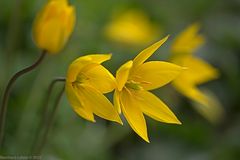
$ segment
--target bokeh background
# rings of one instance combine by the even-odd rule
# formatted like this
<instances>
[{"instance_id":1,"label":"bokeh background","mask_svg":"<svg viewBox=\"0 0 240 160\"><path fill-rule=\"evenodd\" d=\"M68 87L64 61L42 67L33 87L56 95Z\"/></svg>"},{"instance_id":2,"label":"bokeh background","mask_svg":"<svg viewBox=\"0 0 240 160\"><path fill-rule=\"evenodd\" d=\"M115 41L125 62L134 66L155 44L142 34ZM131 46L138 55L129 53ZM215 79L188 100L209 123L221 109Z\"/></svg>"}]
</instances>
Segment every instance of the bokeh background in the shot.
<instances>
[{"instance_id":1,"label":"bokeh background","mask_svg":"<svg viewBox=\"0 0 240 160\"><path fill-rule=\"evenodd\" d=\"M212 124L194 110L190 101L182 96L170 85L160 88L154 92L169 105L183 123L181 126L164 124L147 118L148 130L151 143L146 143L133 132L126 122L123 126L97 118L97 123L88 122L75 114L68 103L65 94L62 99L53 126L50 131L47 143L44 148L41 159L61 159L72 160L76 159L97 160L157 160L161 159L168 160L180 159L187 160L234 160L240 158L240 70L240 0L234 0L147 0L107 0L103 1L95 0L70 0L72 4L76 6L77 14L77 23L73 34L68 44L62 52L55 56L48 56L36 70L20 78L12 90L8 108L4 149L0 155L30 155L34 136L36 134L41 114L41 110L47 91L47 87L52 79L57 76L65 76L68 65L76 58L83 55L93 53L113 53L112 59L104 64L114 74L119 66L124 62L132 58L143 49L151 44L151 42L137 46L112 41L104 35L104 28L112 19L113 15L123 13L128 10L133 9L141 10L159 30L156 41L168 34L172 36L154 55L151 59L166 60L170 57L169 47L172 41L176 35L186 27L194 22L199 22L201 26L201 33L205 35L207 40L204 46L198 50L197 55L203 58L211 64L219 69L221 74L220 78L203 85L213 92L221 103L225 111L225 115L218 123ZM0 93L1 97L4 87L12 74L36 60L40 52L33 42L31 33L33 20L36 14L46 1L18 0L0 0ZM57 85L49 106L52 106L55 97L60 85Z\"/></svg>"}]
</instances>

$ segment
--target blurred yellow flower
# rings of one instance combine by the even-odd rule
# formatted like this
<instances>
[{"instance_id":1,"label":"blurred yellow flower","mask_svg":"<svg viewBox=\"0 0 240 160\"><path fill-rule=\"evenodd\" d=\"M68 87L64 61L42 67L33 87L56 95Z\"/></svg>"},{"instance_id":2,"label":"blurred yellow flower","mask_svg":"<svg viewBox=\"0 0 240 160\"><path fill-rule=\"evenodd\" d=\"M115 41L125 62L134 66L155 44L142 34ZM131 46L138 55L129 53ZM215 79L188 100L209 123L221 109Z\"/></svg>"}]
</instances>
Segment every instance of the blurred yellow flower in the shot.
<instances>
[{"instance_id":1,"label":"blurred yellow flower","mask_svg":"<svg viewBox=\"0 0 240 160\"><path fill-rule=\"evenodd\" d=\"M204 83L214 79L218 78L219 74L218 70L203 60L196 57L193 54L203 43L205 40L202 35L198 34L199 30L199 25L195 23L183 31L175 40L172 46L172 62L179 65L188 68L184 72L179 75L173 82L174 87L181 93L187 97L199 103L205 107L205 109L196 109L204 116L208 119L210 118L208 111L212 113L210 109L215 110L215 113L218 113L221 109L220 107L215 105L215 101L212 96L205 94L197 88L197 86ZM211 114L212 119L218 119L216 118L212 118L220 115Z\"/></svg>"},{"instance_id":2,"label":"blurred yellow flower","mask_svg":"<svg viewBox=\"0 0 240 160\"><path fill-rule=\"evenodd\" d=\"M151 61L144 63L162 44L166 41L168 37L165 38L147 48L137 55L134 60L131 60L121 66L118 70L116 74L117 89L115 89L114 96L114 105L118 110L119 114L122 111L128 122L134 131L146 141L149 142L147 132L147 128L145 120L143 113L152 118L158 121L169 123L181 124L181 123L170 109L157 97L153 94L148 91L158 88L165 85L171 81L179 75L183 68L171 63L160 61Z\"/></svg>"},{"instance_id":3,"label":"blurred yellow flower","mask_svg":"<svg viewBox=\"0 0 240 160\"><path fill-rule=\"evenodd\" d=\"M95 122L94 116L93 114L108 120L117 122L123 124L119 116L117 110L113 106L111 102L102 94L107 93L112 91L116 86L115 78L113 76L108 70L101 65L101 63L111 58L111 54L95 54L93 55L89 55L81 57L72 62L69 67L66 80L66 84L65 88L68 100L76 113L87 120Z\"/></svg>"},{"instance_id":4,"label":"blurred yellow flower","mask_svg":"<svg viewBox=\"0 0 240 160\"><path fill-rule=\"evenodd\" d=\"M76 15L75 14L75 9L73 6L69 5L67 0L49 0L48 2L38 14L34 22L33 29L33 37L36 44L39 48L47 51L48 53L55 54L61 50L65 45L74 29Z\"/></svg>"},{"instance_id":5,"label":"blurred yellow flower","mask_svg":"<svg viewBox=\"0 0 240 160\"><path fill-rule=\"evenodd\" d=\"M110 39L119 43L121 43L133 45L144 45L150 43L155 40L158 35L157 27L153 25L148 18L143 12L136 10L130 10L118 16L114 17L112 21L105 27L105 35Z\"/></svg>"}]
</instances>

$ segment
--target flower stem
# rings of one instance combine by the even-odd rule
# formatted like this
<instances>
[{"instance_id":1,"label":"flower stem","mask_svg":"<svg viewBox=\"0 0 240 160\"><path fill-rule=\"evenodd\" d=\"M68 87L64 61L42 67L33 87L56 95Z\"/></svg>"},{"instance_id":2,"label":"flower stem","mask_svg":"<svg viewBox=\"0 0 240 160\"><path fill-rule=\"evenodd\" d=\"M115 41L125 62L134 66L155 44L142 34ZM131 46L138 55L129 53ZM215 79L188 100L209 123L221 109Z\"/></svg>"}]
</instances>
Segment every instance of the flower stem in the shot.
<instances>
[{"instance_id":1,"label":"flower stem","mask_svg":"<svg viewBox=\"0 0 240 160\"><path fill-rule=\"evenodd\" d=\"M47 122L45 131L44 131L42 140L41 141L37 150L36 149L36 154L41 154L43 148L47 140L47 138L49 131L52 126L54 118L56 114L57 108L58 110L59 103L63 94L64 90L64 87L63 87L58 95L54 105L54 107L47 120L45 121Z\"/></svg>"},{"instance_id":2,"label":"flower stem","mask_svg":"<svg viewBox=\"0 0 240 160\"><path fill-rule=\"evenodd\" d=\"M31 71L37 67L42 61L44 58L46 54L46 52L47 51L43 50L40 56L36 62L30 66L27 67L21 70L14 74L10 80L9 81L5 90L3 94L3 97L0 112L0 149L2 146L4 136L5 124L7 109L9 95L12 87L16 80L20 77L26 73Z\"/></svg>"},{"instance_id":3,"label":"flower stem","mask_svg":"<svg viewBox=\"0 0 240 160\"><path fill-rule=\"evenodd\" d=\"M40 145L38 145L40 137L42 134L42 132L47 125L48 123L47 121L49 109L48 105L51 94L54 87L57 82L65 82L66 79L63 77L58 77L54 79L53 79L50 84L48 88L48 89L45 101L44 100L44 104L42 108L42 114L41 118L42 117L39 126L38 124L37 132L34 138L32 148L32 152L34 153L38 151L36 150L39 150Z\"/></svg>"}]
</instances>

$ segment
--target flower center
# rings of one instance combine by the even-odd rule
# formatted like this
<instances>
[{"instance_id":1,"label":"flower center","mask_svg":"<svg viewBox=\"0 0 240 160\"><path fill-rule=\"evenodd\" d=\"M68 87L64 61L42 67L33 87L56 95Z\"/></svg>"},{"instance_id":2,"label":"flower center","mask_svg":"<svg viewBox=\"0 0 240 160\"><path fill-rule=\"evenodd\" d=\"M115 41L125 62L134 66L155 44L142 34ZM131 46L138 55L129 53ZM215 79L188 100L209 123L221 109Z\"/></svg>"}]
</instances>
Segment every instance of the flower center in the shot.
<instances>
[{"instance_id":1,"label":"flower center","mask_svg":"<svg viewBox=\"0 0 240 160\"><path fill-rule=\"evenodd\" d=\"M88 78L90 77L87 77L84 73L80 73L80 75L79 73L75 81L73 82L72 83L73 86L76 86L85 82L90 79Z\"/></svg>"},{"instance_id":2,"label":"flower center","mask_svg":"<svg viewBox=\"0 0 240 160\"><path fill-rule=\"evenodd\" d=\"M139 82L136 82L132 80L128 80L125 85L126 87L134 90L142 90L143 89Z\"/></svg>"}]
</instances>

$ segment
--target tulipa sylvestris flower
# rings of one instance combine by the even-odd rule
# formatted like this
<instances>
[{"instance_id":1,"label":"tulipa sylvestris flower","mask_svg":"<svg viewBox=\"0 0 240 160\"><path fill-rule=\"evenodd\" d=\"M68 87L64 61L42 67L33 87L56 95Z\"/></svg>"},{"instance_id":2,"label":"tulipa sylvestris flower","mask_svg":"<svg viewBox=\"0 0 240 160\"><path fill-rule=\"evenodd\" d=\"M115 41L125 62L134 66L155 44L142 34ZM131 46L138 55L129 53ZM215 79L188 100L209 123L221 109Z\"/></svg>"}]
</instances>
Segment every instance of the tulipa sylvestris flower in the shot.
<instances>
[{"instance_id":1,"label":"tulipa sylvestris flower","mask_svg":"<svg viewBox=\"0 0 240 160\"><path fill-rule=\"evenodd\" d=\"M48 2L38 14L34 22L33 29L33 38L37 46L41 49L45 50L49 53L54 54L58 53L65 45L74 29L76 15L75 14L75 9L73 6L69 5L67 0L49 0Z\"/></svg>"},{"instance_id":2,"label":"tulipa sylvestris flower","mask_svg":"<svg viewBox=\"0 0 240 160\"><path fill-rule=\"evenodd\" d=\"M158 121L168 123L181 124L181 123L170 109L160 99L147 90L153 90L165 85L177 77L183 69L183 68L177 65L170 63L162 61L154 61L144 62L166 41L168 37L167 37L147 48L137 55L134 59L129 61L121 66L118 70L116 74L117 89L115 89L114 96L114 106L117 108L119 113L122 111L128 122L134 131L141 137L146 141L149 142L144 114Z\"/></svg>"},{"instance_id":3,"label":"tulipa sylvestris flower","mask_svg":"<svg viewBox=\"0 0 240 160\"><path fill-rule=\"evenodd\" d=\"M172 62L179 65L188 68L184 72L173 81L173 86L181 93L192 100L201 104L201 107L198 106L198 111L210 121L216 121L222 113L222 109L219 106L216 98L215 98L209 94L205 93L205 94L197 88L197 86L204 83L214 79L218 78L219 74L218 70L203 60L194 56L194 52L203 44L205 40L202 35L198 34L199 30L199 25L195 23L183 31L175 40L173 44L171 49L173 54L172 58ZM211 116L208 114L211 113Z\"/></svg>"},{"instance_id":4,"label":"tulipa sylvestris flower","mask_svg":"<svg viewBox=\"0 0 240 160\"><path fill-rule=\"evenodd\" d=\"M110 23L106 25L105 30L105 35L110 39L116 42L121 43L132 45L136 45L136 46L148 44L150 42L154 41L158 32L156 26L152 24L148 18L144 13L144 12L136 10L130 10L126 12L113 18L113 19Z\"/></svg>"},{"instance_id":5,"label":"tulipa sylvestris flower","mask_svg":"<svg viewBox=\"0 0 240 160\"><path fill-rule=\"evenodd\" d=\"M68 100L76 113L85 119L90 121L95 122L94 116L93 114L108 120L117 122L123 124L119 116L117 110L113 106L111 102L102 94L107 93L112 91L116 85L115 79L111 73L101 65L101 63L111 58L111 54L92 54L94 55L89 55L81 57L72 62L68 69L65 88Z\"/></svg>"}]
</instances>

